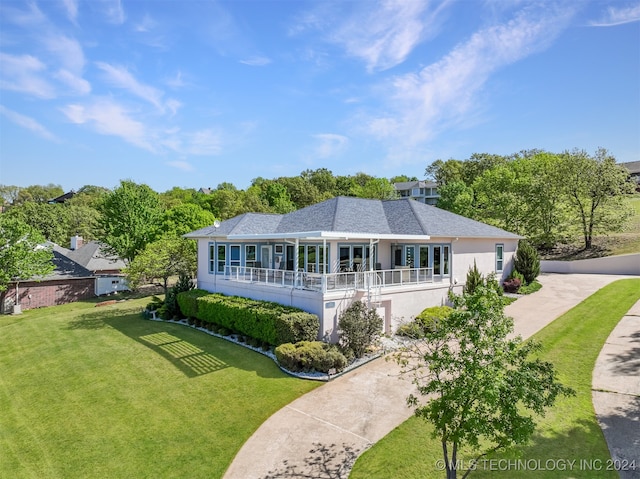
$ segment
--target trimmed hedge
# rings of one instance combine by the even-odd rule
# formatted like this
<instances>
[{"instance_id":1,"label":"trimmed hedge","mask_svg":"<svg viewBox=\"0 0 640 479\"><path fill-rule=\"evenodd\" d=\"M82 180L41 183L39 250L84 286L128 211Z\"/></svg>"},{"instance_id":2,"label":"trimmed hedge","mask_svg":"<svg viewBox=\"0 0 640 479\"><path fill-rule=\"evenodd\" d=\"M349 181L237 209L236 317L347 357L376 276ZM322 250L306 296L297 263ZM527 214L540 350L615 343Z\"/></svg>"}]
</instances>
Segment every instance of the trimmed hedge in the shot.
<instances>
[{"instance_id":1,"label":"trimmed hedge","mask_svg":"<svg viewBox=\"0 0 640 479\"><path fill-rule=\"evenodd\" d=\"M197 299L210 294L209 292L199 289L195 289L191 290L178 293L177 300L180 311L184 317L189 318L196 318L197 316L198 308Z\"/></svg>"},{"instance_id":2,"label":"trimmed hedge","mask_svg":"<svg viewBox=\"0 0 640 479\"><path fill-rule=\"evenodd\" d=\"M302 341L294 344L286 343L279 346L275 349L275 355L280 365L286 369L293 372L307 372L316 371L326 373L333 368L337 371L344 369L347 364L347 359L335 346L319 341Z\"/></svg>"},{"instance_id":3,"label":"trimmed hedge","mask_svg":"<svg viewBox=\"0 0 640 479\"><path fill-rule=\"evenodd\" d=\"M453 308L446 306L436 306L427 308L417 315L413 321L402 325L397 329L396 334L401 336L405 336L411 338L422 338L429 332L433 332L437 328L440 321L448 316L453 312Z\"/></svg>"},{"instance_id":4,"label":"trimmed hedge","mask_svg":"<svg viewBox=\"0 0 640 479\"><path fill-rule=\"evenodd\" d=\"M183 315L189 317L191 314L205 324L212 323L229 331L238 333L275 346L285 343L292 343L302 341L313 341L317 338L320 326L318 316L301 310L297 308L289 307L273 302L260 301L242 297L225 295L195 290L179 294L179 303Z\"/></svg>"}]
</instances>

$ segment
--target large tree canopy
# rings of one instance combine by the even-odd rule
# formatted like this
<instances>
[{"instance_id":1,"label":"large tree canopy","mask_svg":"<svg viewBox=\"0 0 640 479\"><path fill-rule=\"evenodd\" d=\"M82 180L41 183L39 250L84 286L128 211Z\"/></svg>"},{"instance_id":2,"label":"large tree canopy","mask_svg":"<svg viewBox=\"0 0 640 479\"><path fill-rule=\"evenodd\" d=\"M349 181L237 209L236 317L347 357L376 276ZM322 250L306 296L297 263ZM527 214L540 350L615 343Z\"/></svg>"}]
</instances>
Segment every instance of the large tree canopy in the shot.
<instances>
[{"instance_id":1,"label":"large tree canopy","mask_svg":"<svg viewBox=\"0 0 640 479\"><path fill-rule=\"evenodd\" d=\"M35 276L43 276L54 270L51 250L42 246L45 240L39 233L19 219L2 214L0 218L0 291L5 291L10 281L31 279Z\"/></svg>"},{"instance_id":2,"label":"large tree canopy","mask_svg":"<svg viewBox=\"0 0 640 479\"><path fill-rule=\"evenodd\" d=\"M130 262L148 244L158 238L161 229L163 210L158 194L148 186L143 184L139 185L129 180L122 180L120 186L105 196L100 206L101 216L101 239L108 247L111 252Z\"/></svg>"}]
</instances>

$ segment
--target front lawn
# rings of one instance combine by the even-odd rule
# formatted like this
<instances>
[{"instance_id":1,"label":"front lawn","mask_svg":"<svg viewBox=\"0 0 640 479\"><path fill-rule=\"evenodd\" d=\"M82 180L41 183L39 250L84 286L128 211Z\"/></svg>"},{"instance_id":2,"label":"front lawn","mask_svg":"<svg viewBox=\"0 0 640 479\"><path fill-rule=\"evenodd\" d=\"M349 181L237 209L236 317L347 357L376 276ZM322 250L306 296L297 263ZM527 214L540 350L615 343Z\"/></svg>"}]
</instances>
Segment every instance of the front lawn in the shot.
<instances>
[{"instance_id":1,"label":"front lawn","mask_svg":"<svg viewBox=\"0 0 640 479\"><path fill-rule=\"evenodd\" d=\"M91 301L25 312L22 316L0 316L0 477L23 478L92 478L115 477L155 478L220 478L243 443L272 413L320 384L288 377L271 360L247 349L183 326L143 320L140 311L149 300L144 298L96 308Z\"/></svg>"},{"instance_id":2,"label":"front lawn","mask_svg":"<svg viewBox=\"0 0 640 479\"><path fill-rule=\"evenodd\" d=\"M614 282L594 294L536 334L534 338L543 343L542 358L555 364L562 382L576 390L576 397L561 398L540 422L530 444L520 450L491 455L492 463L486 462L486 469L472 472L470 478L507 478L554 479L560 477L583 478L618 478L617 472L605 470L610 455L593 409L591 395L592 372L598 355L613 328L640 297L640 279L625 279ZM363 454L355 464L350 479L395 478L444 478L445 474L436 462L443 458L440 442L430 436L433 429L426 421L413 417L401 425ZM518 458L530 467L518 470L512 466ZM577 461L569 470L571 460ZM468 465L469 456L463 458Z\"/></svg>"}]
</instances>

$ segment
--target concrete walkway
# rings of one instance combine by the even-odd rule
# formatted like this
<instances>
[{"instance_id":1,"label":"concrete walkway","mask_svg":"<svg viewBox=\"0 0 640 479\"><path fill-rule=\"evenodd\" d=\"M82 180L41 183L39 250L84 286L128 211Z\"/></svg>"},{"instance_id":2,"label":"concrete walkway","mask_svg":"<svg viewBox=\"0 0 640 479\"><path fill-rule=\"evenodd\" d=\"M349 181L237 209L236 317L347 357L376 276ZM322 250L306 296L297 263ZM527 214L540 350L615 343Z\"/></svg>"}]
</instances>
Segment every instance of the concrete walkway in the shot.
<instances>
[{"instance_id":1,"label":"concrete walkway","mask_svg":"<svg viewBox=\"0 0 640 479\"><path fill-rule=\"evenodd\" d=\"M359 454L386 435L412 415L412 410L406 406L406 397L415 389L408 380L398 379L399 367L393 362L381 358L334 380L297 399L270 417L245 443L226 472L225 479L248 479L290 477L315 477L328 469L331 473L318 476L346 478L353 463ZM545 286L536 293L519 299L506 308L506 314L515 318L515 333L527 338L593 293L614 280L629 277L608 275L569 275L545 274L538 279Z\"/></svg>"},{"instance_id":2,"label":"concrete walkway","mask_svg":"<svg viewBox=\"0 0 640 479\"><path fill-rule=\"evenodd\" d=\"M638 301L613 330L600 353L593 371L592 388L592 400L598 421L602 429L609 448L614 466L618 468L621 479L640 479L640 301Z\"/></svg>"}]
</instances>

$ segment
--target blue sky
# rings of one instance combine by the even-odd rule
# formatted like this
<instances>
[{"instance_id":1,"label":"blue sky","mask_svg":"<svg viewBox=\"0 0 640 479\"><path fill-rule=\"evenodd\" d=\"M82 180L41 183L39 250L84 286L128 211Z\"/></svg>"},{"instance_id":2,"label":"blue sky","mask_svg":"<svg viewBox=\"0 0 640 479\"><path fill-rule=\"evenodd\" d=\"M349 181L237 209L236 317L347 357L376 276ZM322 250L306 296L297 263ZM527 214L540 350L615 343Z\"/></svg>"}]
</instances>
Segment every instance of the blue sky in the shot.
<instances>
[{"instance_id":1,"label":"blue sky","mask_svg":"<svg viewBox=\"0 0 640 479\"><path fill-rule=\"evenodd\" d=\"M606 148L621 162L640 160L640 3L636 1L418 0L396 1L214 1L68 0L26 1L0 0L0 183L19 185L57 183L67 190L89 184L113 187L126 177L162 192L172 187L214 187L225 181L245 189L255 177L295 176L305 169L327 168L343 176L361 171L381 178L402 174L423 178L426 166L436 159L467 158L474 152L509 154L524 149L539 148L557 152L578 147L593 153L599 145Z\"/></svg>"}]
</instances>

